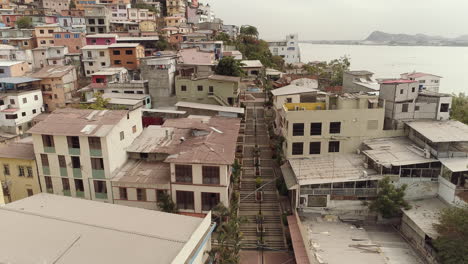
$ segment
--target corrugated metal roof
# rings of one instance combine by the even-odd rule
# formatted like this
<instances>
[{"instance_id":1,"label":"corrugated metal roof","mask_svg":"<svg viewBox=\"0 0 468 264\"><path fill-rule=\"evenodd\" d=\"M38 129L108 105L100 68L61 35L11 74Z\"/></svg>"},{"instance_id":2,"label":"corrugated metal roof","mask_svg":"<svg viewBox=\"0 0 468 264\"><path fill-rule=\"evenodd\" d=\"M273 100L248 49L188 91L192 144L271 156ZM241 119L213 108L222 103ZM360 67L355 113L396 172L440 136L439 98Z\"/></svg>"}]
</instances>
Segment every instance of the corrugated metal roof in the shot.
<instances>
[{"instance_id":1,"label":"corrugated metal roof","mask_svg":"<svg viewBox=\"0 0 468 264\"><path fill-rule=\"evenodd\" d=\"M407 125L431 141L435 143L440 142L461 142L468 141L468 126L458 121L452 120L446 121L418 121L406 122L406 126Z\"/></svg>"},{"instance_id":2,"label":"corrugated metal roof","mask_svg":"<svg viewBox=\"0 0 468 264\"><path fill-rule=\"evenodd\" d=\"M4 83L17 84L30 82L39 81L42 79L27 77L7 77L3 78L0 78L0 83Z\"/></svg>"}]
</instances>

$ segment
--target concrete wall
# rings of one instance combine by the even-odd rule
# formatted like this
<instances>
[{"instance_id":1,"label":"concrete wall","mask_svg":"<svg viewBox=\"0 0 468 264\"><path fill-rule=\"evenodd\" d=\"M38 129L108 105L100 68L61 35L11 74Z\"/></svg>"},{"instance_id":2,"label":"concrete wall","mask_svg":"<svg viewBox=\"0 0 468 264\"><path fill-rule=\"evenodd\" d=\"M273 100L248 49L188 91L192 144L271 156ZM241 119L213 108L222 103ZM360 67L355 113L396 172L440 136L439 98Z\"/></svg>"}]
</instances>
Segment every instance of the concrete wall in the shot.
<instances>
[{"instance_id":1,"label":"concrete wall","mask_svg":"<svg viewBox=\"0 0 468 264\"><path fill-rule=\"evenodd\" d=\"M9 106L10 107L18 110L14 112L0 112L0 124L1 130L6 132L15 134L19 134L26 131L30 127L27 123L31 122L33 118L40 114L43 108L43 101L42 94L40 90L35 90L16 94L12 94L2 99L6 105L0 106L0 109L3 110ZM18 117L15 119L6 119L6 114L17 114ZM14 100L16 102L14 104L10 104L10 100ZM18 126L22 126L21 132ZM26 103L22 102L26 98ZM35 100L35 96L37 96L37 100Z\"/></svg>"},{"instance_id":2,"label":"concrete wall","mask_svg":"<svg viewBox=\"0 0 468 264\"><path fill-rule=\"evenodd\" d=\"M36 164L34 160L29 160L6 158L0 158L0 182L7 185L9 190L10 196L5 196L5 202L11 202L22 199L28 197L27 189L31 189L34 195L41 192L39 184L38 176L37 171ZM5 176L4 169L4 165L9 165L10 174ZM19 176L19 166L23 166L24 170L25 176ZM28 173L28 167L33 171L32 177L27 177ZM3 199L3 195L0 199Z\"/></svg>"},{"instance_id":3,"label":"concrete wall","mask_svg":"<svg viewBox=\"0 0 468 264\"><path fill-rule=\"evenodd\" d=\"M141 61L141 76L143 80L148 80L149 92L151 96L153 102L152 107L155 108L161 106L170 106L172 101L167 99L175 94L175 82L174 78L176 69L176 63L175 59L171 57L172 58L145 59Z\"/></svg>"},{"instance_id":4,"label":"concrete wall","mask_svg":"<svg viewBox=\"0 0 468 264\"><path fill-rule=\"evenodd\" d=\"M431 179L425 178L404 178L404 177L394 184L398 187L406 183L407 187L405 195L405 199L410 200L424 199L429 198L436 197L438 193L439 185L437 181L431 181Z\"/></svg>"},{"instance_id":5,"label":"concrete wall","mask_svg":"<svg viewBox=\"0 0 468 264\"><path fill-rule=\"evenodd\" d=\"M221 105L218 101L210 96L209 91L209 87L212 86L214 95L219 97L227 104L229 98L232 98L234 105L238 105L237 104L239 89L238 90L239 83L233 82L212 80L208 79L202 79L194 80L176 77L176 95L178 101L184 101L191 102L208 104ZM202 86L203 90L198 92L198 86ZM182 91L182 86L186 86L186 91Z\"/></svg>"},{"instance_id":6,"label":"concrete wall","mask_svg":"<svg viewBox=\"0 0 468 264\"><path fill-rule=\"evenodd\" d=\"M86 49L82 49L83 58L84 72L86 77L90 77L92 73L98 72L99 71L104 67L110 67L110 60L109 49L107 48L97 50L95 49L90 50ZM104 56L100 56L100 52L104 52ZM88 51L91 52L91 57L88 56Z\"/></svg>"}]
</instances>

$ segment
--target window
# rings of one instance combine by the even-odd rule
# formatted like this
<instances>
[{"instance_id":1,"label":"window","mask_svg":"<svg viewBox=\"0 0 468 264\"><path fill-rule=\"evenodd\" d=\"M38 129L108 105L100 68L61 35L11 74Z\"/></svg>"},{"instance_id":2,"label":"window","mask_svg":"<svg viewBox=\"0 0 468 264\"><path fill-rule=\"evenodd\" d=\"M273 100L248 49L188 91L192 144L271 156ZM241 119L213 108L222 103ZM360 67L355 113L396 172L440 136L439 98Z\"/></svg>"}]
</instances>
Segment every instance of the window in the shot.
<instances>
[{"instance_id":1,"label":"window","mask_svg":"<svg viewBox=\"0 0 468 264\"><path fill-rule=\"evenodd\" d=\"M121 60L114 60L114 64L117 65L121 65Z\"/></svg>"},{"instance_id":2,"label":"window","mask_svg":"<svg viewBox=\"0 0 468 264\"><path fill-rule=\"evenodd\" d=\"M338 141L330 141L329 144L329 152L331 153L335 152L339 152L340 150L340 142Z\"/></svg>"},{"instance_id":3,"label":"window","mask_svg":"<svg viewBox=\"0 0 468 264\"><path fill-rule=\"evenodd\" d=\"M129 61L127 61L126 64L135 64L133 62Z\"/></svg>"},{"instance_id":4,"label":"window","mask_svg":"<svg viewBox=\"0 0 468 264\"><path fill-rule=\"evenodd\" d=\"M106 65L106 63L105 62L101 62L101 66L105 67Z\"/></svg>"},{"instance_id":5,"label":"window","mask_svg":"<svg viewBox=\"0 0 468 264\"><path fill-rule=\"evenodd\" d=\"M47 154L41 154L41 162L43 167L47 167L49 166L49 162Z\"/></svg>"},{"instance_id":6,"label":"window","mask_svg":"<svg viewBox=\"0 0 468 264\"><path fill-rule=\"evenodd\" d=\"M215 184L219 185L220 183L220 168L217 166L202 166L202 170L203 184Z\"/></svg>"},{"instance_id":7,"label":"window","mask_svg":"<svg viewBox=\"0 0 468 264\"><path fill-rule=\"evenodd\" d=\"M212 95L214 92L214 87L213 86L209 86L209 90L208 93Z\"/></svg>"},{"instance_id":8,"label":"window","mask_svg":"<svg viewBox=\"0 0 468 264\"><path fill-rule=\"evenodd\" d=\"M407 104L402 104L402 112L408 112L408 109L409 105Z\"/></svg>"},{"instance_id":9,"label":"window","mask_svg":"<svg viewBox=\"0 0 468 264\"><path fill-rule=\"evenodd\" d=\"M121 187L119 189L119 199L124 200L128 200L127 188Z\"/></svg>"},{"instance_id":10,"label":"window","mask_svg":"<svg viewBox=\"0 0 468 264\"><path fill-rule=\"evenodd\" d=\"M67 167L66 162L65 156L61 155L58 155L58 160L60 169L61 168L65 168Z\"/></svg>"},{"instance_id":11,"label":"window","mask_svg":"<svg viewBox=\"0 0 468 264\"><path fill-rule=\"evenodd\" d=\"M120 50L113 50L113 55L120 55Z\"/></svg>"},{"instance_id":12,"label":"window","mask_svg":"<svg viewBox=\"0 0 468 264\"><path fill-rule=\"evenodd\" d=\"M54 143L53 136L49 135L42 135L43 146L46 147L54 147Z\"/></svg>"},{"instance_id":13,"label":"window","mask_svg":"<svg viewBox=\"0 0 468 264\"><path fill-rule=\"evenodd\" d=\"M37 110L35 109L33 109L32 112L34 114L36 114Z\"/></svg>"},{"instance_id":14,"label":"window","mask_svg":"<svg viewBox=\"0 0 468 264\"><path fill-rule=\"evenodd\" d=\"M75 189L77 193L80 192L84 192L84 187L83 180L81 179L75 179L74 181L75 185Z\"/></svg>"},{"instance_id":15,"label":"window","mask_svg":"<svg viewBox=\"0 0 468 264\"><path fill-rule=\"evenodd\" d=\"M199 85L198 87L197 85L197 90L199 91L203 91L203 86Z\"/></svg>"},{"instance_id":16,"label":"window","mask_svg":"<svg viewBox=\"0 0 468 264\"><path fill-rule=\"evenodd\" d=\"M59 34L55 34L55 38L60 39L61 37L61 35Z\"/></svg>"},{"instance_id":17,"label":"window","mask_svg":"<svg viewBox=\"0 0 468 264\"><path fill-rule=\"evenodd\" d=\"M135 133L137 132L137 128L135 124L132 128L132 132Z\"/></svg>"},{"instance_id":18,"label":"window","mask_svg":"<svg viewBox=\"0 0 468 264\"><path fill-rule=\"evenodd\" d=\"M33 195L34 194L32 189L27 189L27 196L29 197Z\"/></svg>"},{"instance_id":19,"label":"window","mask_svg":"<svg viewBox=\"0 0 468 264\"><path fill-rule=\"evenodd\" d=\"M49 35L51 33L53 33L53 30L48 30Z\"/></svg>"},{"instance_id":20,"label":"window","mask_svg":"<svg viewBox=\"0 0 468 264\"><path fill-rule=\"evenodd\" d=\"M76 39L81 37L80 36L79 34L74 34L74 38Z\"/></svg>"},{"instance_id":21,"label":"window","mask_svg":"<svg viewBox=\"0 0 468 264\"><path fill-rule=\"evenodd\" d=\"M15 104L15 100L14 99L10 99L10 104Z\"/></svg>"},{"instance_id":22,"label":"window","mask_svg":"<svg viewBox=\"0 0 468 264\"><path fill-rule=\"evenodd\" d=\"M193 210L194 208L194 194L193 192L185 191L176 191L176 192L177 207L180 209L189 209Z\"/></svg>"},{"instance_id":23,"label":"window","mask_svg":"<svg viewBox=\"0 0 468 264\"><path fill-rule=\"evenodd\" d=\"M72 164L72 168L76 169L80 169L81 167L81 165L80 158L76 156L72 156L71 158Z\"/></svg>"},{"instance_id":24,"label":"window","mask_svg":"<svg viewBox=\"0 0 468 264\"><path fill-rule=\"evenodd\" d=\"M98 137L88 137L89 147L90 149L97 150L101 150L101 139Z\"/></svg>"},{"instance_id":25,"label":"window","mask_svg":"<svg viewBox=\"0 0 468 264\"><path fill-rule=\"evenodd\" d=\"M219 204L220 200L220 194L218 193L207 193L203 192L201 193L202 205L202 210L205 211L209 211L217 205Z\"/></svg>"},{"instance_id":26,"label":"window","mask_svg":"<svg viewBox=\"0 0 468 264\"><path fill-rule=\"evenodd\" d=\"M378 128L378 120L368 120L367 123L367 129L370 130L377 130Z\"/></svg>"},{"instance_id":27,"label":"window","mask_svg":"<svg viewBox=\"0 0 468 264\"><path fill-rule=\"evenodd\" d=\"M292 143L292 155L302 155L303 153L303 142L296 142Z\"/></svg>"},{"instance_id":28,"label":"window","mask_svg":"<svg viewBox=\"0 0 468 264\"><path fill-rule=\"evenodd\" d=\"M125 131L121 131L120 134L120 139L121 141L124 140L125 137L124 132Z\"/></svg>"},{"instance_id":29,"label":"window","mask_svg":"<svg viewBox=\"0 0 468 264\"><path fill-rule=\"evenodd\" d=\"M441 103L440 112L449 112L449 104L447 103L443 103L442 105Z\"/></svg>"},{"instance_id":30,"label":"window","mask_svg":"<svg viewBox=\"0 0 468 264\"><path fill-rule=\"evenodd\" d=\"M302 123L293 123L293 136L304 136L304 124Z\"/></svg>"},{"instance_id":31,"label":"window","mask_svg":"<svg viewBox=\"0 0 468 264\"><path fill-rule=\"evenodd\" d=\"M32 178L33 176L33 170L31 166L28 166L27 169L27 177Z\"/></svg>"},{"instance_id":32,"label":"window","mask_svg":"<svg viewBox=\"0 0 468 264\"><path fill-rule=\"evenodd\" d=\"M415 91L415 87L412 87L412 91L414 94Z\"/></svg>"},{"instance_id":33,"label":"window","mask_svg":"<svg viewBox=\"0 0 468 264\"><path fill-rule=\"evenodd\" d=\"M10 169L8 164L4 164L3 167L3 169L4 175L8 175L9 177L10 173Z\"/></svg>"},{"instance_id":34,"label":"window","mask_svg":"<svg viewBox=\"0 0 468 264\"><path fill-rule=\"evenodd\" d=\"M104 51L100 51L99 54L100 57L104 57L105 55Z\"/></svg>"},{"instance_id":35,"label":"window","mask_svg":"<svg viewBox=\"0 0 468 264\"><path fill-rule=\"evenodd\" d=\"M94 184L94 189L95 193L103 194L107 194L107 186L105 181L97 181L95 180L93 184Z\"/></svg>"},{"instance_id":36,"label":"window","mask_svg":"<svg viewBox=\"0 0 468 264\"><path fill-rule=\"evenodd\" d=\"M183 85L181 87L181 91L185 91L183 92L187 91L187 86Z\"/></svg>"},{"instance_id":37,"label":"window","mask_svg":"<svg viewBox=\"0 0 468 264\"><path fill-rule=\"evenodd\" d=\"M34 95L34 100L37 101L38 99L38 95Z\"/></svg>"},{"instance_id":38,"label":"window","mask_svg":"<svg viewBox=\"0 0 468 264\"><path fill-rule=\"evenodd\" d=\"M128 55L133 55L133 50L125 50L125 54Z\"/></svg>"},{"instance_id":39,"label":"window","mask_svg":"<svg viewBox=\"0 0 468 264\"><path fill-rule=\"evenodd\" d=\"M26 112L22 112L22 115L23 117L26 116Z\"/></svg>"},{"instance_id":40,"label":"window","mask_svg":"<svg viewBox=\"0 0 468 264\"><path fill-rule=\"evenodd\" d=\"M192 183L192 166L190 165L175 165L175 170L176 182L181 183Z\"/></svg>"},{"instance_id":41,"label":"window","mask_svg":"<svg viewBox=\"0 0 468 264\"><path fill-rule=\"evenodd\" d=\"M415 111L419 111L420 110L420 106L415 106Z\"/></svg>"},{"instance_id":42,"label":"window","mask_svg":"<svg viewBox=\"0 0 468 264\"><path fill-rule=\"evenodd\" d=\"M403 94L404 90L402 89L400 89L400 94Z\"/></svg>"},{"instance_id":43,"label":"window","mask_svg":"<svg viewBox=\"0 0 468 264\"><path fill-rule=\"evenodd\" d=\"M40 34L44 34L44 30L39 30Z\"/></svg>"},{"instance_id":44,"label":"window","mask_svg":"<svg viewBox=\"0 0 468 264\"><path fill-rule=\"evenodd\" d=\"M97 40L95 39L91 39L91 43L94 44L98 43L97 42Z\"/></svg>"},{"instance_id":45,"label":"window","mask_svg":"<svg viewBox=\"0 0 468 264\"><path fill-rule=\"evenodd\" d=\"M27 98L22 98L22 101L24 104L27 103Z\"/></svg>"},{"instance_id":46,"label":"window","mask_svg":"<svg viewBox=\"0 0 468 264\"><path fill-rule=\"evenodd\" d=\"M0 69L0 73L2 74L6 72L5 71L4 69Z\"/></svg>"},{"instance_id":47,"label":"window","mask_svg":"<svg viewBox=\"0 0 468 264\"><path fill-rule=\"evenodd\" d=\"M53 187L52 178L49 176L44 176L44 178L46 189L49 192L53 192Z\"/></svg>"},{"instance_id":48,"label":"window","mask_svg":"<svg viewBox=\"0 0 468 264\"><path fill-rule=\"evenodd\" d=\"M65 191L70 191L70 183L68 178L62 178L61 181L62 179L62 184L64 192Z\"/></svg>"},{"instance_id":49,"label":"window","mask_svg":"<svg viewBox=\"0 0 468 264\"><path fill-rule=\"evenodd\" d=\"M20 177L24 177L25 175L25 170L24 166L18 166L18 176Z\"/></svg>"},{"instance_id":50,"label":"window","mask_svg":"<svg viewBox=\"0 0 468 264\"><path fill-rule=\"evenodd\" d=\"M309 154L320 154L321 152L321 142L310 142L309 150Z\"/></svg>"},{"instance_id":51,"label":"window","mask_svg":"<svg viewBox=\"0 0 468 264\"><path fill-rule=\"evenodd\" d=\"M6 117L4 118L9 119L17 119L18 117L18 115L16 114L9 114L4 116Z\"/></svg>"},{"instance_id":52,"label":"window","mask_svg":"<svg viewBox=\"0 0 468 264\"><path fill-rule=\"evenodd\" d=\"M68 148L75 149L79 149L80 147L79 137L75 136L67 136L67 138Z\"/></svg>"},{"instance_id":53,"label":"window","mask_svg":"<svg viewBox=\"0 0 468 264\"><path fill-rule=\"evenodd\" d=\"M91 164L92 170L104 170L104 166L103 159L101 158L91 158Z\"/></svg>"},{"instance_id":54,"label":"window","mask_svg":"<svg viewBox=\"0 0 468 264\"><path fill-rule=\"evenodd\" d=\"M71 35L69 34L65 34L65 38L69 39Z\"/></svg>"},{"instance_id":55,"label":"window","mask_svg":"<svg viewBox=\"0 0 468 264\"><path fill-rule=\"evenodd\" d=\"M88 62L89 67L90 66L93 66L94 65L93 62Z\"/></svg>"},{"instance_id":56,"label":"window","mask_svg":"<svg viewBox=\"0 0 468 264\"><path fill-rule=\"evenodd\" d=\"M427 81L423 80L419 80L419 83L425 83Z\"/></svg>"},{"instance_id":57,"label":"window","mask_svg":"<svg viewBox=\"0 0 468 264\"><path fill-rule=\"evenodd\" d=\"M337 134L341 133L341 122L331 122L330 124L330 128L329 133L332 134Z\"/></svg>"},{"instance_id":58,"label":"window","mask_svg":"<svg viewBox=\"0 0 468 264\"><path fill-rule=\"evenodd\" d=\"M136 189L137 193L137 200L140 201L145 201L147 200L146 193L146 189L138 188Z\"/></svg>"}]
</instances>

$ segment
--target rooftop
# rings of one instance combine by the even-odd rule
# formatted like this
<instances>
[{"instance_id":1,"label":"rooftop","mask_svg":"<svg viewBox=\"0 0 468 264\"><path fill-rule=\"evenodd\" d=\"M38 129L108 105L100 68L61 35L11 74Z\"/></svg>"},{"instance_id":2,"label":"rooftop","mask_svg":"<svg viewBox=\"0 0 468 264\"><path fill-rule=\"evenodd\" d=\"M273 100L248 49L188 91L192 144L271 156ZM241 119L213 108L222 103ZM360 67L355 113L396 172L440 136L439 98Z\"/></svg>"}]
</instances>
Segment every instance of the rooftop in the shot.
<instances>
[{"instance_id":1,"label":"rooftop","mask_svg":"<svg viewBox=\"0 0 468 264\"><path fill-rule=\"evenodd\" d=\"M67 136L90 136L103 137L107 135L113 128L117 124L124 118L127 116L128 111L124 110L95 110L81 109L66 108L62 109L58 109L51 113L42 121L33 126L28 132L32 134L62 135Z\"/></svg>"},{"instance_id":2,"label":"rooftop","mask_svg":"<svg viewBox=\"0 0 468 264\"><path fill-rule=\"evenodd\" d=\"M25 62L23 61L7 61L5 60L1 61L0 59L0 67L7 67L12 66L17 64L21 64ZM0 48L1 50L1 46Z\"/></svg>"},{"instance_id":3,"label":"rooftop","mask_svg":"<svg viewBox=\"0 0 468 264\"><path fill-rule=\"evenodd\" d=\"M239 83L241 79L240 77L231 76L221 75L210 75L207 79L221 81L225 81Z\"/></svg>"},{"instance_id":4,"label":"rooftop","mask_svg":"<svg viewBox=\"0 0 468 264\"><path fill-rule=\"evenodd\" d=\"M230 107L217 105L205 104L198 103L186 102L185 102L180 101L175 104L176 107L181 107L199 109L209 110L221 112L227 112L231 113L244 114L244 108L236 107Z\"/></svg>"},{"instance_id":5,"label":"rooftop","mask_svg":"<svg viewBox=\"0 0 468 264\"><path fill-rule=\"evenodd\" d=\"M129 159L124 165L121 169L117 170L116 175L112 179L113 182L137 184L152 185L160 185L156 188L166 189L170 183L170 164L162 162L148 161L141 160L137 160Z\"/></svg>"},{"instance_id":6,"label":"rooftop","mask_svg":"<svg viewBox=\"0 0 468 264\"><path fill-rule=\"evenodd\" d=\"M409 83L413 83L417 82L413 80L399 79L396 79L392 80L384 80L379 83L382 84L401 84Z\"/></svg>"},{"instance_id":7,"label":"rooftop","mask_svg":"<svg viewBox=\"0 0 468 264\"><path fill-rule=\"evenodd\" d=\"M178 136L174 134L174 128L163 128L160 126L149 126L143 130L143 131L134 141L131 145L126 148L127 152L142 153L159 153L164 152L162 149L168 146L172 143L172 140L178 140L179 136L177 139L173 138Z\"/></svg>"},{"instance_id":8,"label":"rooftop","mask_svg":"<svg viewBox=\"0 0 468 264\"><path fill-rule=\"evenodd\" d=\"M305 86L301 86L292 84L283 87L272 90L271 89L271 93L275 96L290 95L295 94L308 93L312 92L316 92L320 91L315 88Z\"/></svg>"},{"instance_id":9,"label":"rooftop","mask_svg":"<svg viewBox=\"0 0 468 264\"><path fill-rule=\"evenodd\" d=\"M134 48L140 46L140 44L138 43L115 43L108 46L111 48Z\"/></svg>"},{"instance_id":10,"label":"rooftop","mask_svg":"<svg viewBox=\"0 0 468 264\"><path fill-rule=\"evenodd\" d=\"M132 41L155 41L159 40L159 37L157 36L150 36L148 37L119 37L117 40L117 42Z\"/></svg>"},{"instance_id":11,"label":"rooftop","mask_svg":"<svg viewBox=\"0 0 468 264\"><path fill-rule=\"evenodd\" d=\"M372 149L368 150L364 150L363 153L371 159L387 168L391 168L391 166L400 166L433 162L438 160L430 158L425 158L424 151L415 145L412 141L405 137L393 137L391 138L379 138L366 140L362 143Z\"/></svg>"},{"instance_id":12,"label":"rooftop","mask_svg":"<svg viewBox=\"0 0 468 264\"><path fill-rule=\"evenodd\" d=\"M290 159L289 162L299 185L318 184L336 182L361 181L379 179L379 177L374 170L363 168L364 158L362 155L354 154L337 154L335 155L330 155L306 158Z\"/></svg>"},{"instance_id":13,"label":"rooftop","mask_svg":"<svg viewBox=\"0 0 468 264\"><path fill-rule=\"evenodd\" d=\"M355 70L353 71L346 71L346 73L353 75L359 76L368 75L372 75L375 73L365 70Z\"/></svg>"},{"instance_id":14,"label":"rooftop","mask_svg":"<svg viewBox=\"0 0 468 264\"><path fill-rule=\"evenodd\" d=\"M432 142L436 143L441 142L463 142L468 141L468 126L458 121L452 120L447 121L418 121L406 122L406 126L407 125L419 133Z\"/></svg>"},{"instance_id":15,"label":"rooftop","mask_svg":"<svg viewBox=\"0 0 468 264\"><path fill-rule=\"evenodd\" d=\"M41 193L0 207L0 216L2 223L0 230L4 239L0 240L0 246L2 250L2 259L15 263L34 263L38 261L45 263L67 263L71 264L86 263L134 263L137 259L139 263L172 263L192 238L193 233L204 227L205 219L142 209L56 195Z\"/></svg>"},{"instance_id":16,"label":"rooftop","mask_svg":"<svg viewBox=\"0 0 468 264\"><path fill-rule=\"evenodd\" d=\"M179 56L178 61L180 64L193 65L206 65L210 66L215 64L214 63L215 58L213 53L212 52L208 52L200 51L199 48L186 48L188 49L183 49L179 50L178 55Z\"/></svg>"},{"instance_id":17,"label":"rooftop","mask_svg":"<svg viewBox=\"0 0 468 264\"><path fill-rule=\"evenodd\" d=\"M0 78L0 83L4 83L15 84L27 83L36 81L40 81L41 79L34 78L28 77L6 77L4 78Z\"/></svg>"},{"instance_id":18,"label":"rooftop","mask_svg":"<svg viewBox=\"0 0 468 264\"><path fill-rule=\"evenodd\" d=\"M260 60L243 60L240 62L244 65L241 66L244 68L262 68L263 66L263 65Z\"/></svg>"},{"instance_id":19,"label":"rooftop","mask_svg":"<svg viewBox=\"0 0 468 264\"><path fill-rule=\"evenodd\" d=\"M438 218L442 209L449 208L446 204L437 198L430 198L432 199L427 199L415 201L411 201L410 204L413 207L409 210L403 210L403 213L410 219L422 230L429 236L434 239L437 238L438 234L433 225L439 223Z\"/></svg>"},{"instance_id":20,"label":"rooftop","mask_svg":"<svg viewBox=\"0 0 468 264\"><path fill-rule=\"evenodd\" d=\"M5 145L1 145L0 148L0 158L22 159L23 160L33 160L35 159L34 148L32 142L25 143L21 143L16 142L12 143L9 143Z\"/></svg>"},{"instance_id":21,"label":"rooftop","mask_svg":"<svg viewBox=\"0 0 468 264\"><path fill-rule=\"evenodd\" d=\"M110 45L87 45L81 48L83 51L83 49L88 50L97 50L108 49Z\"/></svg>"},{"instance_id":22,"label":"rooftop","mask_svg":"<svg viewBox=\"0 0 468 264\"><path fill-rule=\"evenodd\" d=\"M457 172L468 171L468 157L454 157L452 158L439 158L439 161L452 172Z\"/></svg>"},{"instance_id":23,"label":"rooftop","mask_svg":"<svg viewBox=\"0 0 468 264\"><path fill-rule=\"evenodd\" d=\"M86 38L118 38L118 35L116 34L95 34L91 35L86 35Z\"/></svg>"},{"instance_id":24,"label":"rooftop","mask_svg":"<svg viewBox=\"0 0 468 264\"><path fill-rule=\"evenodd\" d=\"M76 67L68 65L70 66L46 66L42 68L38 71L30 75L30 77L39 78L60 78L67 74L71 71L75 69L75 68Z\"/></svg>"},{"instance_id":25,"label":"rooftop","mask_svg":"<svg viewBox=\"0 0 468 264\"><path fill-rule=\"evenodd\" d=\"M420 92L419 90L419 95L431 97L451 97L451 95L449 94L440 93L426 90L421 90Z\"/></svg>"},{"instance_id":26,"label":"rooftop","mask_svg":"<svg viewBox=\"0 0 468 264\"><path fill-rule=\"evenodd\" d=\"M441 78L443 77L427 73L417 72L413 72L411 73L404 73L400 75L405 75L409 78L419 78L423 77L430 76Z\"/></svg>"}]
</instances>

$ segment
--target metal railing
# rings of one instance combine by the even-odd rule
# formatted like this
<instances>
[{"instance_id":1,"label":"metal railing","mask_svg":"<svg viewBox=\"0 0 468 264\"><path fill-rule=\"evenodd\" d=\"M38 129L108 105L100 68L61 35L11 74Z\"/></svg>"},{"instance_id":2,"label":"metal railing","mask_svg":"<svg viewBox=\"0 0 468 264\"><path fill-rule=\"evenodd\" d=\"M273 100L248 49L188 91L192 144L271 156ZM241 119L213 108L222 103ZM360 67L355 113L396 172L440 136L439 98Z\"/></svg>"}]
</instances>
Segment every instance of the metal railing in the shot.
<instances>
[{"instance_id":1,"label":"metal railing","mask_svg":"<svg viewBox=\"0 0 468 264\"><path fill-rule=\"evenodd\" d=\"M311 189L301 190L301 194L312 195L331 195L352 196L376 196L377 194L377 188L341 188L337 189Z\"/></svg>"}]
</instances>

